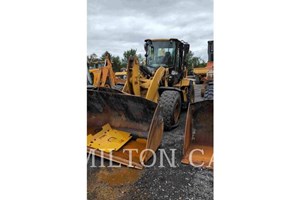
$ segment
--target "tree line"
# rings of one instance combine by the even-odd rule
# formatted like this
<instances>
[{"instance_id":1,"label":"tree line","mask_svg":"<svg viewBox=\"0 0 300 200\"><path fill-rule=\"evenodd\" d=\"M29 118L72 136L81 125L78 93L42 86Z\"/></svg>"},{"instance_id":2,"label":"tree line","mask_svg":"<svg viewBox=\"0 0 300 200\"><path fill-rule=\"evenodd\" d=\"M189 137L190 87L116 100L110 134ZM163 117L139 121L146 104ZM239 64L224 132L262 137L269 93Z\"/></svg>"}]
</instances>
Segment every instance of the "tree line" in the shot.
<instances>
[{"instance_id":1,"label":"tree line","mask_svg":"<svg viewBox=\"0 0 300 200\"><path fill-rule=\"evenodd\" d=\"M119 71L121 71L122 68L126 68L129 57L132 56L136 55L141 63L145 59L144 55L140 54L137 54L137 50L135 49L129 49L131 50L124 51L123 56L121 59L119 56L115 56L108 52L103 53L99 58L95 53L94 53L89 56L88 55L88 60L94 60L102 62L105 60L105 55L108 53L110 56L112 63L113 70L116 72ZM186 57L187 61L188 71L192 71L194 69L192 68L200 67L204 67L206 66L206 62L200 57L195 56L193 52L191 51L190 50Z\"/></svg>"}]
</instances>

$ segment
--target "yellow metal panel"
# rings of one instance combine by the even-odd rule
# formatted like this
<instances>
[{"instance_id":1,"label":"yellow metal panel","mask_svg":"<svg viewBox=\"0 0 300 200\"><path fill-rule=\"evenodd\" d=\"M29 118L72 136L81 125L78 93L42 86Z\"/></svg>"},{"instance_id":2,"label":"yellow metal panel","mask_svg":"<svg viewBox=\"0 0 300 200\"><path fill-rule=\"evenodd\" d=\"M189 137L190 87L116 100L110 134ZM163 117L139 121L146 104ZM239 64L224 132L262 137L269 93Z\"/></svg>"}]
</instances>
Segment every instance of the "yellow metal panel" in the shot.
<instances>
[{"instance_id":1,"label":"yellow metal panel","mask_svg":"<svg viewBox=\"0 0 300 200\"><path fill-rule=\"evenodd\" d=\"M197 75L206 75L206 74L208 71L208 69L203 67L201 68L195 68L193 69L193 73Z\"/></svg>"},{"instance_id":2,"label":"yellow metal panel","mask_svg":"<svg viewBox=\"0 0 300 200\"><path fill-rule=\"evenodd\" d=\"M141 78L140 81L141 83L140 84L141 88L148 89L151 83L151 80L145 78Z\"/></svg>"},{"instance_id":3,"label":"yellow metal panel","mask_svg":"<svg viewBox=\"0 0 300 200\"><path fill-rule=\"evenodd\" d=\"M87 145L88 147L93 138L93 135L91 134L90 133L87 137Z\"/></svg>"},{"instance_id":4,"label":"yellow metal panel","mask_svg":"<svg viewBox=\"0 0 300 200\"><path fill-rule=\"evenodd\" d=\"M99 86L104 87L105 86L108 75L108 69L105 67L104 67L100 70L102 71L102 75L100 76L101 80L101 85Z\"/></svg>"},{"instance_id":5,"label":"yellow metal panel","mask_svg":"<svg viewBox=\"0 0 300 200\"><path fill-rule=\"evenodd\" d=\"M181 86L189 86L190 82L190 80L186 78L183 78L181 82Z\"/></svg>"},{"instance_id":6,"label":"yellow metal panel","mask_svg":"<svg viewBox=\"0 0 300 200\"><path fill-rule=\"evenodd\" d=\"M89 71L91 71L92 74L93 72L94 82L94 84L93 82L94 87L98 87L100 84L100 79L99 79L101 75L101 70L99 69L94 69Z\"/></svg>"},{"instance_id":7,"label":"yellow metal panel","mask_svg":"<svg viewBox=\"0 0 300 200\"><path fill-rule=\"evenodd\" d=\"M141 95L140 92L140 84L139 79L140 77L138 61L137 57L135 57L133 62L132 71L132 81L131 79L132 83L133 89L135 95L139 96Z\"/></svg>"},{"instance_id":8,"label":"yellow metal panel","mask_svg":"<svg viewBox=\"0 0 300 200\"><path fill-rule=\"evenodd\" d=\"M118 76L127 75L127 72L125 71L121 71L123 72L115 72L115 76Z\"/></svg>"},{"instance_id":9,"label":"yellow metal panel","mask_svg":"<svg viewBox=\"0 0 300 200\"><path fill-rule=\"evenodd\" d=\"M158 88L161 80L164 75L165 71L165 68L163 67L159 67L156 71L154 75L150 85L147 92L146 97L146 99L156 102L158 101Z\"/></svg>"},{"instance_id":10,"label":"yellow metal panel","mask_svg":"<svg viewBox=\"0 0 300 200\"><path fill-rule=\"evenodd\" d=\"M102 130L93 136L92 134L88 135L88 146L91 147L101 150L108 153L114 150L115 151L119 150L123 145L131 139L130 133L114 129L111 128L109 124L107 124L102 127Z\"/></svg>"}]
</instances>

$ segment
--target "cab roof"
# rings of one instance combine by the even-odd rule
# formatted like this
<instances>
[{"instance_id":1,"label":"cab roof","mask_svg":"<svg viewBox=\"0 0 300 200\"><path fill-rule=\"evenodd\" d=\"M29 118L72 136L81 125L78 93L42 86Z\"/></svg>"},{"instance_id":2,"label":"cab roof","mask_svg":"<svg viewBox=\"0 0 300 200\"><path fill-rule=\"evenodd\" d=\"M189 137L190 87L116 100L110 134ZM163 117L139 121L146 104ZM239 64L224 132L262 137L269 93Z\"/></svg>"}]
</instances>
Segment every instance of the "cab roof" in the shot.
<instances>
[{"instance_id":1,"label":"cab roof","mask_svg":"<svg viewBox=\"0 0 300 200\"><path fill-rule=\"evenodd\" d=\"M183 41L181 41L176 38L172 38L166 39L167 38L163 39L146 39L145 42L150 41L170 41L171 40L182 43L187 43L182 40Z\"/></svg>"}]
</instances>

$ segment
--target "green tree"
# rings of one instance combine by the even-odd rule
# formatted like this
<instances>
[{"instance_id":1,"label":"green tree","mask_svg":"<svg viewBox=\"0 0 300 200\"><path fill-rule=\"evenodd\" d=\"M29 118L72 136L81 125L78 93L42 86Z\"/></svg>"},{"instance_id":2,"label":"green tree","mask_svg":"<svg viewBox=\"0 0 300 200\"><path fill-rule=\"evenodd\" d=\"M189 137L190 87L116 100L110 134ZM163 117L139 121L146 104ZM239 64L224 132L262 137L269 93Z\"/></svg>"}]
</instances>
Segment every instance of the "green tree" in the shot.
<instances>
[{"instance_id":1,"label":"green tree","mask_svg":"<svg viewBox=\"0 0 300 200\"><path fill-rule=\"evenodd\" d=\"M128 62L129 57L132 56L136 55L136 51L138 50L133 49L129 49L131 50L124 51L123 56L122 63L124 66L125 68Z\"/></svg>"},{"instance_id":2,"label":"green tree","mask_svg":"<svg viewBox=\"0 0 300 200\"><path fill-rule=\"evenodd\" d=\"M107 53L111 59L111 54L107 51L103 53L99 59L101 60L99 61L104 61Z\"/></svg>"},{"instance_id":3,"label":"green tree","mask_svg":"<svg viewBox=\"0 0 300 200\"><path fill-rule=\"evenodd\" d=\"M138 54L137 56L139 61L139 63L144 63L145 59L145 58L142 54Z\"/></svg>"},{"instance_id":4,"label":"green tree","mask_svg":"<svg viewBox=\"0 0 300 200\"><path fill-rule=\"evenodd\" d=\"M205 67L207 63L208 62L205 62L200 56L199 58L200 62L198 66L201 67Z\"/></svg>"},{"instance_id":5,"label":"green tree","mask_svg":"<svg viewBox=\"0 0 300 200\"><path fill-rule=\"evenodd\" d=\"M92 59L97 59L98 57L96 53L92 53L89 58Z\"/></svg>"},{"instance_id":6,"label":"green tree","mask_svg":"<svg viewBox=\"0 0 300 200\"><path fill-rule=\"evenodd\" d=\"M119 70L123 67L122 66L121 60L119 56L114 56L107 51L101 55L100 60L100 61L104 61L106 56L106 54L108 54L112 63L112 67L114 72L116 72L121 71Z\"/></svg>"},{"instance_id":7,"label":"green tree","mask_svg":"<svg viewBox=\"0 0 300 200\"><path fill-rule=\"evenodd\" d=\"M190 74L193 70L193 68L201 67L205 67L206 66L206 62L200 57L196 57L192 51L189 51L189 52L186 57L188 71Z\"/></svg>"},{"instance_id":8,"label":"green tree","mask_svg":"<svg viewBox=\"0 0 300 200\"><path fill-rule=\"evenodd\" d=\"M112 65L114 72L116 72L121 71L119 70L123 67L122 66L121 64L122 64L119 56L112 56L112 60L110 61L112 61Z\"/></svg>"},{"instance_id":9,"label":"green tree","mask_svg":"<svg viewBox=\"0 0 300 200\"><path fill-rule=\"evenodd\" d=\"M97 63L99 59L98 58L97 54L93 53L91 55L87 56L87 61L89 68L96 68L97 67Z\"/></svg>"},{"instance_id":10,"label":"green tree","mask_svg":"<svg viewBox=\"0 0 300 200\"><path fill-rule=\"evenodd\" d=\"M194 53L190 50L187 54L186 57L186 61L187 65L188 73L191 73L192 72L194 67L194 63L198 61L195 60L198 60L194 57Z\"/></svg>"}]
</instances>

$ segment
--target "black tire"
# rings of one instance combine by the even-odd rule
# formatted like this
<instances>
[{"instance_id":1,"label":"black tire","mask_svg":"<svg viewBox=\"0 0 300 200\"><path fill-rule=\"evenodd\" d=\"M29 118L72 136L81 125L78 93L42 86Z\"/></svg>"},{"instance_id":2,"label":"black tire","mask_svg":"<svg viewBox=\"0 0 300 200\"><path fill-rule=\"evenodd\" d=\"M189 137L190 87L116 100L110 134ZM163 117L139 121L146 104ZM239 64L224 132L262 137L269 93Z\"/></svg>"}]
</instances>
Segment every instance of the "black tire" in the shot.
<instances>
[{"instance_id":1,"label":"black tire","mask_svg":"<svg viewBox=\"0 0 300 200\"><path fill-rule=\"evenodd\" d=\"M195 82L196 84L200 84L200 79L198 75L195 75Z\"/></svg>"},{"instance_id":2,"label":"black tire","mask_svg":"<svg viewBox=\"0 0 300 200\"><path fill-rule=\"evenodd\" d=\"M211 81L212 82L208 82L206 86L206 89L204 95L204 100L212 100L215 98L213 97L214 95L213 96L214 91L213 82Z\"/></svg>"},{"instance_id":3,"label":"black tire","mask_svg":"<svg viewBox=\"0 0 300 200\"><path fill-rule=\"evenodd\" d=\"M180 117L181 109L181 97L179 92L175 91L167 90L168 91L164 91L161 96L159 101L162 107L162 111L164 123L164 129L166 130L170 130L178 126L178 122Z\"/></svg>"},{"instance_id":4,"label":"black tire","mask_svg":"<svg viewBox=\"0 0 300 200\"><path fill-rule=\"evenodd\" d=\"M192 81L190 81L190 84L188 89L187 98L187 102L188 100L187 104L192 103L194 103L195 99L195 96L194 85Z\"/></svg>"},{"instance_id":5,"label":"black tire","mask_svg":"<svg viewBox=\"0 0 300 200\"><path fill-rule=\"evenodd\" d=\"M91 81L93 81L89 84L93 85L94 83L94 74L92 73L90 73Z\"/></svg>"}]
</instances>

